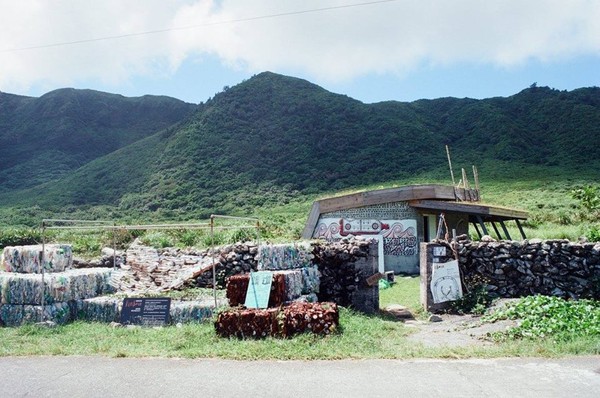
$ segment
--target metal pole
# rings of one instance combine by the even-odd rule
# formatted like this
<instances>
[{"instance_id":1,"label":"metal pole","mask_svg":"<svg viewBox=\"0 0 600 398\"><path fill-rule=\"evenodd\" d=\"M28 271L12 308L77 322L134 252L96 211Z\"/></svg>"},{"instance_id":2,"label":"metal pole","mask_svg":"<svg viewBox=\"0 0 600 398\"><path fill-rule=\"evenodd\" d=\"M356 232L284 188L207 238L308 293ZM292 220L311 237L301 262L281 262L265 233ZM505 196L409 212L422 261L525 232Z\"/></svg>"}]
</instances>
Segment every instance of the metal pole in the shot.
<instances>
[{"instance_id":1,"label":"metal pole","mask_svg":"<svg viewBox=\"0 0 600 398\"><path fill-rule=\"evenodd\" d=\"M215 259L214 236L214 215L211 215L210 220L211 245L212 260L212 266L213 288L213 295L214 299L215 309L217 308L217 304L216 283L216 270Z\"/></svg>"},{"instance_id":2,"label":"metal pole","mask_svg":"<svg viewBox=\"0 0 600 398\"><path fill-rule=\"evenodd\" d=\"M113 271L116 270L116 231L117 233L116 227L116 223L112 223L114 224L113 227Z\"/></svg>"},{"instance_id":3,"label":"metal pole","mask_svg":"<svg viewBox=\"0 0 600 398\"><path fill-rule=\"evenodd\" d=\"M45 256L45 240L46 242L45 233L45 223L43 220L41 225L42 239L42 250L39 257L39 261L40 261L39 265L41 273L41 283L42 287L41 298L41 309L40 322L44 322L45 314L44 315L45 306L44 304L45 300L45 287L44 268L43 264Z\"/></svg>"}]
</instances>

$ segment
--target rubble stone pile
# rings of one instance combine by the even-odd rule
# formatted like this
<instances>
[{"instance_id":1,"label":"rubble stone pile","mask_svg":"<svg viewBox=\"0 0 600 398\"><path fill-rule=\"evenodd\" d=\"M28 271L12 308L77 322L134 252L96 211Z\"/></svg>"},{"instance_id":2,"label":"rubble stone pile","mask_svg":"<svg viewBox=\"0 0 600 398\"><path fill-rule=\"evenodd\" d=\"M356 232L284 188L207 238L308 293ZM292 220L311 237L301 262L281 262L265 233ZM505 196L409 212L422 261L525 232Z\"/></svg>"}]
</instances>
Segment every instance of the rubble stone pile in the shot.
<instances>
[{"instance_id":1,"label":"rubble stone pile","mask_svg":"<svg viewBox=\"0 0 600 398\"><path fill-rule=\"evenodd\" d=\"M495 241L489 237L479 242L469 241L465 235L457 238L457 250L461 267L468 277L478 276L487 281L488 291L501 297L517 297L538 294L557 296L567 298L600 298L600 243L574 243L567 240L544 240L534 239L522 241Z\"/></svg>"},{"instance_id":2,"label":"rubble stone pile","mask_svg":"<svg viewBox=\"0 0 600 398\"><path fill-rule=\"evenodd\" d=\"M186 285L193 285L195 280L199 275L212 269L212 258L204 252L188 249L165 249L160 252L154 248L142 245L136 240L126 252L126 261L113 275L112 284L118 291L127 293L132 292L157 292L180 289Z\"/></svg>"}]
</instances>

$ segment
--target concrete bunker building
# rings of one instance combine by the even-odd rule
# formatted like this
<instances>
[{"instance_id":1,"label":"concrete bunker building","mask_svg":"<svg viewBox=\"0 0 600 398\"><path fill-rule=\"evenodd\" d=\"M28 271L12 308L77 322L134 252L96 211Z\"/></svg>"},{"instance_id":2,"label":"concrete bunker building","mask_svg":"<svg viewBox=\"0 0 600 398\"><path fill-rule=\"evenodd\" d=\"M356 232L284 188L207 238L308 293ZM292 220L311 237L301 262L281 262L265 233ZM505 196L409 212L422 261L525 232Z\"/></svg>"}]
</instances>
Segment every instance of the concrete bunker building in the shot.
<instances>
[{"instance_id":1,"label":"concrete bunker building","mask_svg":"<svg viewBox=\"0 0 600 398\"><path fill-rule=\"evenodd\" d=\"M397 274L419 274L419 248L421 242L428 242L435 239L440 225L443 233L452 237L453 231L458 235L469 233L469 225L473 226L480 238L484 235L491 235L501 239L512 240L505 223L511 221L515 222L522 238L526 238L520 222L528 217L527 212L501 207L485 205L480 202L480 194L479 190L443 185L433 184L429 185L414 185L362 192L336 197L322 199L314 202L303 232L302 237L308 239L338 240L348 235L359 235L379 240L380 271L392 271Z\"/></svg>"}]
</instances>

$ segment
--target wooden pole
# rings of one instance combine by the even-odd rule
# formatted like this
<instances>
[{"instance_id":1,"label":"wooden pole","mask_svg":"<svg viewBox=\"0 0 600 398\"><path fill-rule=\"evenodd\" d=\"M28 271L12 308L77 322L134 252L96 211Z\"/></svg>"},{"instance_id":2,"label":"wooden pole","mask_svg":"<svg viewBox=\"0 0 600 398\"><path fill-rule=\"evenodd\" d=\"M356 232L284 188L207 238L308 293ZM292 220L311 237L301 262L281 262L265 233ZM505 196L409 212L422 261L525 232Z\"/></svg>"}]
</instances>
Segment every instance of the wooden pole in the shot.
<instances>
[{"instance_id":1,"label":"wooden pole","mask_svg":"<svg viewBox=\"0 0 600 398\"><path fill-rule=\"evenodd\" d=\"M455 186L455 180L452 167L450 154L448 145L445 146L448 160L451 177L453 186Z\"/></svg>"}]
</instances>

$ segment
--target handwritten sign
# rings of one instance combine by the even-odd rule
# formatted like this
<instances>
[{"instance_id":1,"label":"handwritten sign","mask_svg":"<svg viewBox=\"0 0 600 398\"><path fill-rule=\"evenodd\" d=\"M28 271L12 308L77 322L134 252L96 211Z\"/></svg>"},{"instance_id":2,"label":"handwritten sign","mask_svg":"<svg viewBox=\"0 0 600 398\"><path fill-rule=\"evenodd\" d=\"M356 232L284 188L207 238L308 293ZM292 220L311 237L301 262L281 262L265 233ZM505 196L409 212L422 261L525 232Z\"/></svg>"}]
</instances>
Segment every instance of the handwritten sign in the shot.
<instances>
[{"instance_id":1,"label":"handwritten sign","mask_svg":"<svg viewBox=\"0 0 600 398\"><path fill-rule=\"evenodd\" d=\"M446 263L434 263L432 269L432 275L430 288L433 296L433 300L434 304L457 300L463 296L461 281L460 276L460 271L458 261L454 260Z\"/></svg>"},{"instance_id":2,"label":"handwritten sign","mask_svg":"<svg viewBox=\"0 0 600 398\"><path fill-rule=\"evenodd\" d=\"M169 315L171 299L169 298L125 298L123 301L123 305L121 313L120 323L126 325L159 326L167 325L169 322Z\"/></svg>"},{"instance_id":3,"label":"handwritten sign","mask_svg":"<svg viewBox=\"0 0 600 398\"><path fill-rule=\"evenodd\" d=\"M250 273L250 280L244 305L248 308L267 308L272 285L273 273L270 271L260 271Z\"/></svg>"}]
</instances>

